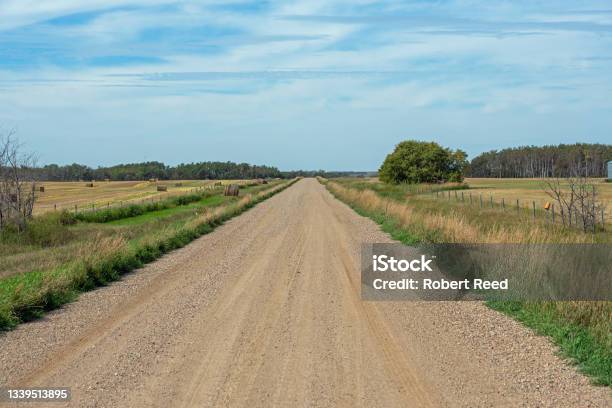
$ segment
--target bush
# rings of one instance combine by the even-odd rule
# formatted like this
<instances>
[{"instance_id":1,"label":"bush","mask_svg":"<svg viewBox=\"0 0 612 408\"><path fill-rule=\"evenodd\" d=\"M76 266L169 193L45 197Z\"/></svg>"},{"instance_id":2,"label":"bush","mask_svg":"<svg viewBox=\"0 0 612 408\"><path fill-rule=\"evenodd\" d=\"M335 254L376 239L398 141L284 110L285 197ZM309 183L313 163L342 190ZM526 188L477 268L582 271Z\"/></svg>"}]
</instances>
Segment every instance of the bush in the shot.
<instances>
[{"instance_id":1,"label":"bush","mask_svg":"<svg viewBox=\"0 0 612 408\"><path fill-rule=\"evenodd\" d=\"M59 218L59 223L62 225L73 225L77 223L77 220L73 214L65 210L64 210L60 213Z\"/></svg>"},{"instance_id":2,"label":"bush","mask_svg":"<svg viewBox=\"0 0 612 408\"><path fill-rule=\"evenodd\" d=\"M463 178L463 171L467 164L466 153L460 150L453 151L442 147L434 142L405 141L398 144L393 152L387 156L379 171L379 177L382 182L395 184L404 183L416 184L423 183L461 182Z\"/></svg>"}]
</instances>

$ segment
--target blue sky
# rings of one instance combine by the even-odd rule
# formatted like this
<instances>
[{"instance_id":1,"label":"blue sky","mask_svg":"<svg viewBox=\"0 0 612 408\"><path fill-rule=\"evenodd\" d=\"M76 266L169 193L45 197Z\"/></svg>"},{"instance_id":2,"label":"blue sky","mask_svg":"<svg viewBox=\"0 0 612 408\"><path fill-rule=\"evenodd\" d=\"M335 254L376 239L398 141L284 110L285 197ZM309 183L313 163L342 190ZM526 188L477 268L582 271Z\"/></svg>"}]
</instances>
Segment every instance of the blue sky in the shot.
<instances>
[{"instance_id":1,"label":"blue sky","mask_svg":"<svg viewBox=\"0 0 612 408\"><path fill-rule=\"evenodd\" d=\"M517 145L586 142L612 143L612 4L608 1L439 0L391 1L345 0L256 1L76 0L0 0L0 128L16 130L29 149L37 152L41 163L82 163L94 166L156 159L170 164L209 160L227 160L274 165L284 169L375 170L394 145L405 139L434 140L445 146L467 150L471 158L483 151Z\"/></svg>"}]
</instances>

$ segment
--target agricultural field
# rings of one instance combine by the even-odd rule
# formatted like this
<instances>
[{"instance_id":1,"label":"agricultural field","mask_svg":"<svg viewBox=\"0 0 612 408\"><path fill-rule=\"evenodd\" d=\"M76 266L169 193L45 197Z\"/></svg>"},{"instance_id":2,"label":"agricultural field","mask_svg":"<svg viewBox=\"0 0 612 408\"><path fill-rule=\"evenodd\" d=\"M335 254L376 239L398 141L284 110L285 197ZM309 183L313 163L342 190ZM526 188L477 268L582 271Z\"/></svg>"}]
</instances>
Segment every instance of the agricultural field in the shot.
<instances>
[{"instance_id":1,"label":"agricultural field","mask_svg":"<svg viewBox=\"0 0 612 408\"><path fill-rule=\"evenodd\" d=\"M65 209L73 211L75 207L80 208L100 207L117 205L121 203L127 204L136 203L153 198L157 200L184 194L198 188L209 186L219 182L223 184L234 183L245 184L247 180L236 181L224 180L161 180L156 182L148 181L93 181L93 187L88 186L89 182L41 182L37 184L37 190L43 186L45 192L37 191L37 199L34 214L41 214L48 211ZM157 186L165 186L168 191L157 191Z\"/></svg>"},{"instance_id":2,"label":"agricultural field","mask_svg":"<svg viewBox=\"0 0 612 408\"><path fill-rule=\"evenodd\" d=\"M518 200L526 202L536 201L539 208L543 207L544 203L551 200L544 190L545 179L510 179L488 178L466 178L465 181L469 188L483 194L487 197L491 195L498 201L504 198L509 202L514 202ZM589 180L596 188L597 193L602 201L608 204L608 207L612 209L612 183L599 178Z\"/></svg>"}]
</instances>

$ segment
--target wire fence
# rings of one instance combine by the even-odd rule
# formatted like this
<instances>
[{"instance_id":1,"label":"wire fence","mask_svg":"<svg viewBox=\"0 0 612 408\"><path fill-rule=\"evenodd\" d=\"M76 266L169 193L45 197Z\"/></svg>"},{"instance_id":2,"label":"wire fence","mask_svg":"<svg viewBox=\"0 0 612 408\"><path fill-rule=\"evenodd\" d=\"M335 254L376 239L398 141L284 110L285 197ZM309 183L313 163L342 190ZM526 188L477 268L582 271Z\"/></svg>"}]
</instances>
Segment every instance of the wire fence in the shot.
<instances>
[{"instance_id":1,"label":"wire fence","mask_svg":"<svg viewBox=\"0 0 612 408\"><path fill-rule=\"evenodd\" d=\"M223 186L210 184L208 185L195 187L188 190L174 191L170 192L160 191L157 194L146 197L128 198L130 199L108 201L105 203L101 200L85 203L65 203L59 204L55 203L51 209L48 205L47 211L68 211L75 214L89 212L87 213L124 207L132 205L143 205L149 203L161 202L170 199L196 193L218 189L223 189Z\"/></svg>"},{"instance_id":2,"label":"wire fence","mask_svg":"<svg viewBox=\"0 0 612 408\"><path fill-rule=\"evenodd\" d=\"M483 211L488 210L494 210L506 212L514 212L517 216L530 219L534 221L540 220L553 225L558 225L572 228L591 229L595 232L598 229L605 231L608 222L605 206L598 209L593 209L589 218L592 221L585 225L585 219L579 215L579 211L573 211L569 213L565 210L548 201L543 203L530 199L517 199L507 200L504 198L494 197L491 193L487 196L481 193L475 194L460 190L428 190L420 193L427 193L436 200L443 200L469 206Z\"/></svg>"},{"instance_id":3,"label":"wire fence","mask_svg":"<svg viewBox=\"0 0 612 408\"><path fill-rule=\"evenodd\" d=\"M71 203L53 204L52 208L47 207L47 211L66 211L73 212L74 214L87 212L89 213L98 211L124 207L131 205L143 205L149 203L161 202L168 199L206 191L217 190L223 190L229 183L217 182L191 188L187 190L183 189L179 191L153 191L153 195L145 197L140 197L122 200L104 201L99 199L91 202L81 203ZM237 184L242 187L246 187L261 184L252 180L232 180L230 184Z\"/></svg>"}]
</instances>

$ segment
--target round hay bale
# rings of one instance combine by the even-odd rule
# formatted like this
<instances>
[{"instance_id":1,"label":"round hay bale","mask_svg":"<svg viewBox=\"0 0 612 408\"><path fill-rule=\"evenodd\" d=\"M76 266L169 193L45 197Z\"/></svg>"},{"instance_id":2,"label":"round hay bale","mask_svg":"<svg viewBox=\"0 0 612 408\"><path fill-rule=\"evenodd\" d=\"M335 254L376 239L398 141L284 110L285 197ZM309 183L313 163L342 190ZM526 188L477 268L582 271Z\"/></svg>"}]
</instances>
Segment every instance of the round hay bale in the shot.
<instances>
[{"instance_id":1,"label":"round hay bale","mask_svg":"<svg viewBox=\"0 0 612 408\"><path fill-rule=\"evenodd\" d=\"M238 196L240 187L236 184L230 184L225 187L224 194L226 196Z\"/></svg>"},{"instance_id":2,"label":"round hay bale","mask_svg":"<svg viewBox=\"0 0 612 408\"><path fill-rule=\"evenodd\" d=\"M45 187L43 186L39 186L39 192L45 192Z\"/></svg>"},{"instance_id":3,"label":"round hay bale","mask_svg":"<svg viewBox=\"0 0 612 408\"><path fill-rule=\"evenodd\" d=\"M94 187L94 183L92 182L91 183L87 183L86 182L85 187Z\"/></svg>"},{"instance_id":4,"label":"round hay bale","mask_svg":"<svg viewBox=\"0 0 612 408\"><path fill-rule=\"evenodd\" d=\"M163 192L167 191L167 186L159 185L157 187L157 191L159 192Z\"/></svg>"}]
</instances>

